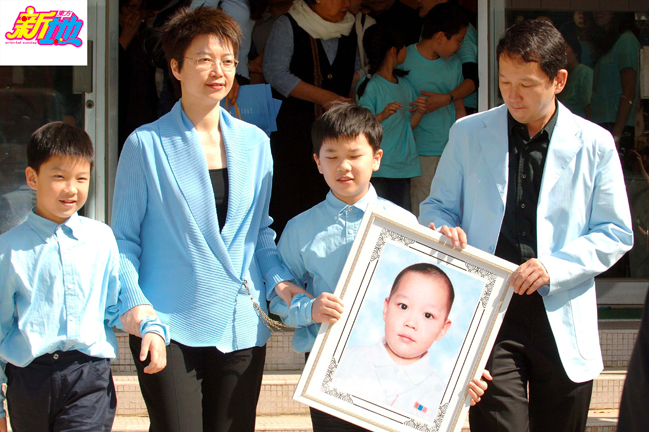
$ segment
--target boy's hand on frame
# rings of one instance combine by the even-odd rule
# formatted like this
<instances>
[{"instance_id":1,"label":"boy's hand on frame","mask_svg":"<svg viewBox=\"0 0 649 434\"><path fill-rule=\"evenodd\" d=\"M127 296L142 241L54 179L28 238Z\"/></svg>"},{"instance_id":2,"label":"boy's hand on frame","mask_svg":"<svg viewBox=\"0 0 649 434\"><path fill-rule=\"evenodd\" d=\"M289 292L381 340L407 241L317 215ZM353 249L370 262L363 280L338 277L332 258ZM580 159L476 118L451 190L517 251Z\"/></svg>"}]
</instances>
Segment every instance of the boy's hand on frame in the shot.
<instances>
[{"instance_id":1,"label":"boy's hand on frame","mask_svg":"<svg viewBox=\"0 0 649 434\"><path fill-rule=\"evenodd\" d=\"M436 228L435 224L431 222L429 226L432 230L436 230L444 235L451 240L454 247L467 248L467 238L466 234L462 228L458 226L451 228L444 224L438 231Z\"/></svg>"},{"instance_id":2,"label":"boy's hand on frame","mask_svg":"<svg viewBox=\"0 0 649 434\"><path fill-rule=\"evenodd\" d=\"M480 402L481 398L484 394L488 387L487 380L492 382L493 378L488 370L484 370L481 379L477 380L473 379L469 384L469 394L471 398L471 402L470 405L473 406Z\"/></svg>"},{"instance_id":3,"label":"boy's hand on frame","mask_svg":"<svg viewBox=\"0 0 649 434\"><path fill-rule=\"evenodd\" d=\"M140 331L140 324L143 319L150 316L155 318L157 315L155 311L151 305L146 304L133 307L121 316L120 320L125 331L130 334L141 338Z\"/></svg>"},{"instance_id":4,"label":"boy's hand on frame","mask_svg":"<svg viewBox=\"0 0 649 434\"><path fill-rule=\"evenodd\" d=\"M339 320L343 311L343 302L336 296L330 293L325 292L316 298L312 306L312 320L317 323L322 323L326 322L334 324Z\"/></svg>"},{"instance_id":5,"label":"boy's hand on frame","mask_svg":"<svg viewBox=\"0 0 649 434\"><path fill-rule=\"evenodd\" d=\"M166 359L166 348L164 339L158 334L150 332L151 333L146 333L142 339L140 355L140 360L144 362L150 354L151 357L149 365L144 368L144 372L148 374L155 374L165 368L167 362Z\"/></svg>"},{"instance_id":6,"label":"boy's hand on frame","mask_svg":"<svg viewBox=\"0 0 649 434\"><path fill-rule=\"evenodd\" d=\"M2 417L4 418L0 418L0 432L7 432L8 430L7 421L6 417Z\"/></svg>"},{"instance_id":7,"label":"boy's hand on frame","mask_svg":"<svg viewBox=\"0 0 649 434\"><path fill-rule=\"evenodd\" d=\"M282 281L276 285L274 289L276 293L282 300L286 302L287 306L290 307L292 299L295 295L300 294L304 294L313 300L314 296L309 293L303 288L289 281Z\"/></svg>"}]
</instances>

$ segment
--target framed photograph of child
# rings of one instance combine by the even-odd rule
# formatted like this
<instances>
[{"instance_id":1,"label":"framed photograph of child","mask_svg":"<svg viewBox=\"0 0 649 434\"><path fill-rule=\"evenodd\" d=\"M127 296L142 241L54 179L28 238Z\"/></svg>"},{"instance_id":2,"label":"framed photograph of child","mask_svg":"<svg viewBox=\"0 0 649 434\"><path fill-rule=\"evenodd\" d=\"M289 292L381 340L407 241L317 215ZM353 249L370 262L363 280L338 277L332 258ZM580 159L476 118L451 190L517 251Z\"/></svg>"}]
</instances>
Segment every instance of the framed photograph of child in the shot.
<instances>
[{"instance_id":1,"label":"framed photograph of child","mask_svg":"<svg viewBox=\"0 0 649 434\"><path fill-rule=\"evenodd\" d=\"M513 264L469 246L465 249L457 249L442 235L423 226L400 222L384 211L370 207L366 212L335 291L344 303L344 312L338 323L322 325L294 395L294 399L362 427L375 431L461 431L470 403L468 383L481 376L512 294L508 280L517 267Z\"/></svg>"}]
</instances>

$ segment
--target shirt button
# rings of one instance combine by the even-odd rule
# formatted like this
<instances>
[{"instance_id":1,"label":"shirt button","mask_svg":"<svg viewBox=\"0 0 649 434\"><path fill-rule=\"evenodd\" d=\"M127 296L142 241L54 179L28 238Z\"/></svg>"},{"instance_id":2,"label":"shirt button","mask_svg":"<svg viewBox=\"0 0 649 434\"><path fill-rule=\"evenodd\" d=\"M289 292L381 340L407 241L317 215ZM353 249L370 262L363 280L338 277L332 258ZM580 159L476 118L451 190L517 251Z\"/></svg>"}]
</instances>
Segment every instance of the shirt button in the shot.
<instances>
[{"instance_id":1,"label":"shirt button","mask_svg":"<svg viewBox=\"0 0 649 434\"><path fill-rule=\"evenodd\" d=\"M524 209L525 208L525 204L523 204L525 203L521 204L521 208Z\"/></svg>"},{"instance_id":2,"label":"shirt button","mask_svg":"<svg viewBox=\"0 0 649 434\"><path fill-rule=\"evenodd\" d=\"M527 178L527 175L526 174L522 174L522 178L525 179Z\"/></svg>"},{"instance_id":3,"label":"shirt button","mask_svg":"<svg viewBox=\"0 0 649 434\"><path fill-rule=\"evenodd\" d=\"M524 150L528 150L529 148L529 146L525 146L524 149Z\"/></svg>"},{"instance_id":4,"label":"shirt button","mask_svg":"<svg viewBox=\"0 0 649 434\"><path fill-rule=\"evenodd\" d=\"M350 235L353 234L353 230L348 230L348 232Z\"/></svg>"},{"instance_id":5,"label":"shirt button","mask_svg":"<svg viewBox=\"0 0 649 434\"><path fill-rule=\"evenodd\" d=\"M59 358L59 354L54 353L56 354L53 355L53 359L56 360L60 359Z\"/></svg>"},{"instance_id":6,"label":"shirt button","mask_svg":"<svg viewBox=\"0 0 649 434\"><path fill-rule=\"evenodd\" d=\"M68 284L67 287L68 289L72 289L73 287L73 285L72 284Z\"/></svg>"},{"instance_id":7,"label":"shirt button","mask_svg":"<svg viewBox=\"0 0 649 434\"><path fill-rule=\"evenodd\" d=\"M526 237L526 235L527 235L525 231L524 230L521 234L522 237Z\"/></svg>"},{"instance_id":8,"label":"shirt button","mask_svg":"<svg viewBox=\"0 0 649 434\"><path fill-rule=\"evenodd\" d=\"M338 216L334 216L334 220L337 220L338 218Z\"/></svg>"},{"instance_id":9,"label":"shirt button","mask_svg":"<svg viewBox=\"0 0 649 434\"><path fill-rule=\"evenodd\" d=\"M327 77L330 81L333 77L333 76L331 73L327 75Z\"/></svg>"}]
</instances>

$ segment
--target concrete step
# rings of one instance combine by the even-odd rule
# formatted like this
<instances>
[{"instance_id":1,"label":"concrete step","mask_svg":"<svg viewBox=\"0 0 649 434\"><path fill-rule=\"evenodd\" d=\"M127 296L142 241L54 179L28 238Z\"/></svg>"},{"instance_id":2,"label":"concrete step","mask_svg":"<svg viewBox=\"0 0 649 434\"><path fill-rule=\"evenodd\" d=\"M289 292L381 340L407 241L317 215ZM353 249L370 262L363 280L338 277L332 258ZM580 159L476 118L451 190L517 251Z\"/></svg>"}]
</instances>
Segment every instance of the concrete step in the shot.
<instances>
[{"instance_id":1,"label":"concrete step","mask_svg":"<svg viewBox=\"0 0 649 434\"><path fill-rule=\"evenodd\" d=\"M304 355L297 353L291 349L291 341L293 336L293 332L281 332L273 334L267 344L267 351L264 371L285 371L302 370L305 364ZM112 361L112 367L114 372L128 373L129 372L135 373L136 372L129 346L128 334L122 331L117 330L116 334L119 348L118 353L118 357Z\"/></svg>"},{"instance_id":2,"label":"concrete step","mask_svg":"<svg viewBox=\"0 0 649 434\"><path fill-rule=\"evenodd\" d=\"M594 410L619 409L619 406L627 371L626 368L621 369L617 368L606 368L595 380L593 386L593 390L591 398L590 409Z\"/></svg>"},{"instance_id":3,"label":"concrete step","mask_svg":"<svg viewBox=\"0 0 649 434\"><path fill-rule=\"evenodd\" d=\"M276 372L265 372L256 413L260 416L297 415L308 414L308 406L293 400L292 397L300 377L300 371L274 371ZM607 368L594 382L590 408L592 410L618 409L626 375L626 369L619 369ZM146 416L147 412L140 390L137 376L130 374L123 374L115 373L114 379L118 397L118 403L117 414L121 416Z\"/></svg>"},{"instance_id":4,"label":"concrete step","mask_svg":"<svg viewBox=\"0 0 649 434\"><path fill-rule=\"evenodd\" d=\"M313 431L309 414L299 415L258 416L256 422L256 432L309 432ZM586 430L588 432L615 432L618 418L618 410L591 410L589 414ZM147 417L135 417L117 416L113 426L113 431L118 432L143 432L148 431L149 425L149 421ZM470 427L467 417L462 429L463 432L470 432Z\"/></svg>"},{"instance_id":5,"label":"concrete step","mask_svg":"<svg viewBox=\"0 0 649 434\"><path fill-rule=\"evenodd\" d=\"M257 410L257 415L283 415L308 414L308 406L295 401L292 397L300 377L301 371L271 371L264 374ZM113 375L118 399L117 414L121 416L147 416L147 411L145 403L141 394L137 376L132 373L114 373Z\"/></svg>"}]
</instances>

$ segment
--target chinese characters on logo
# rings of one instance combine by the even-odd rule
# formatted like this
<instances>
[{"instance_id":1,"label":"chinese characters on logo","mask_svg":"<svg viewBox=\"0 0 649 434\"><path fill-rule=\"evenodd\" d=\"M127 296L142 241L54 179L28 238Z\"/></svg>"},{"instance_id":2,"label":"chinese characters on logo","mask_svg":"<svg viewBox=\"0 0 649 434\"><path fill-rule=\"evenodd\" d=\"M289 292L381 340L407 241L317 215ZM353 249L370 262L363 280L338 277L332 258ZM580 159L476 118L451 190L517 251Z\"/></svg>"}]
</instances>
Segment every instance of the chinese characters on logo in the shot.
<instances>
[{"instance_id":1,"label":"chinese characters on logo","mask_svg":"<svg viewBox=\"0 0 649 434\"><path fill-rule=\"evenodd\" d=\"M59 10L36 12L35 7L29 6L24 12L20 12L18 17L15 22L12 31L5 34L7 39L18 42L19 40L28 41L34 41L41 45L72 45L79 48L82 44L82 40L78 37L84 23L77 16L74 12Z\"/></svg>"}]
</instances>

